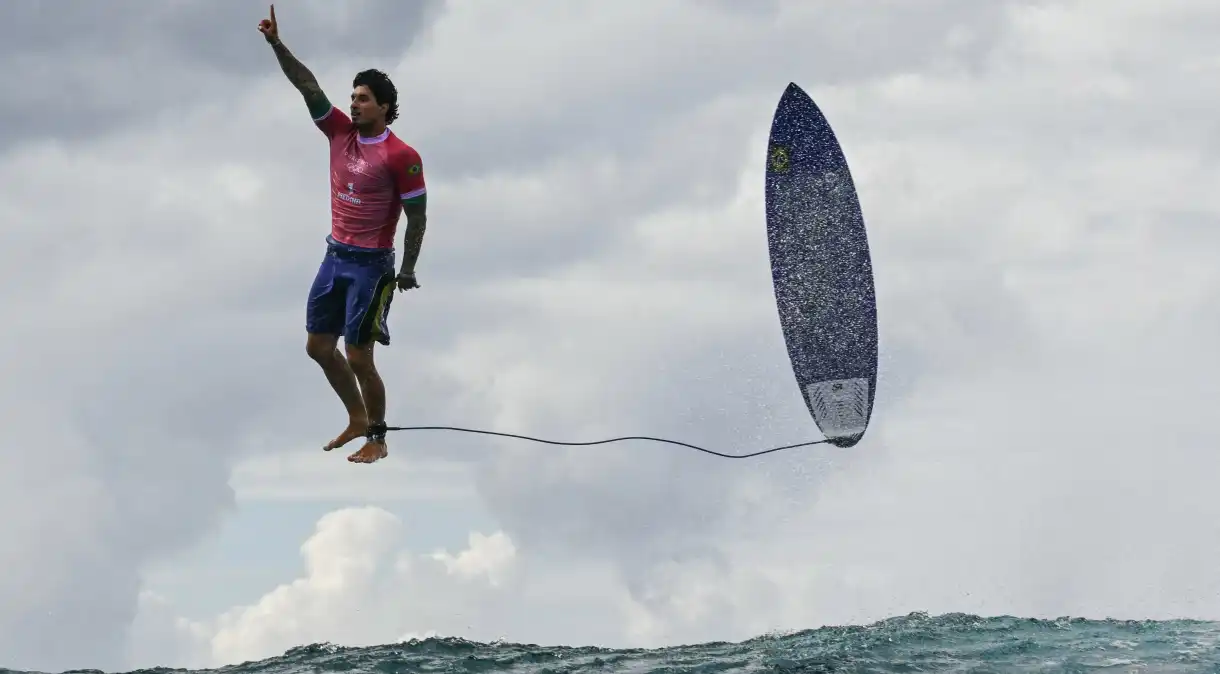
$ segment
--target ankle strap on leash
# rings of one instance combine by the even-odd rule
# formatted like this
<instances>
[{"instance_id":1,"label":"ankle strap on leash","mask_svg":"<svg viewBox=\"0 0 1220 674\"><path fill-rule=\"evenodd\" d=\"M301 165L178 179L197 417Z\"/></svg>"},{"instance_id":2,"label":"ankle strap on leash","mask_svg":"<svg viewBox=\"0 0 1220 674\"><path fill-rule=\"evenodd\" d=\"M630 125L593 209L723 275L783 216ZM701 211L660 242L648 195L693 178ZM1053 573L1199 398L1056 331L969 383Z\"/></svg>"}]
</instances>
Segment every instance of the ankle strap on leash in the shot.
<instances>
[{"instance_id":1,"label":"ankle strap on leash","mask_svg":"<svg viewBox=\"0 0 1220 674\"><path fill-rule=\"evenodd\" d=\"M388 429L386 423L383 421L370 423L365 435L368 440L384 442L385 440Z\"/></svg>"}]
</instances>

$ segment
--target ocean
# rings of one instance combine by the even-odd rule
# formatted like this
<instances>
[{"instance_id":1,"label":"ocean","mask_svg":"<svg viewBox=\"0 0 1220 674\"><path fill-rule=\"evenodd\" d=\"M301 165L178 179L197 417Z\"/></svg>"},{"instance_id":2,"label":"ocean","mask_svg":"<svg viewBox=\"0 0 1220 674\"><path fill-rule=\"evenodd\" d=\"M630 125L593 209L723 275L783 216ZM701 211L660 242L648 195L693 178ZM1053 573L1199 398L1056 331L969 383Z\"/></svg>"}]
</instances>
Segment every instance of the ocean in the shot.
<instances>
[{"instance_id":1,"label":"ocean","mask_svg":"<svg viewBox=\"0 0 1220 674\"><path fill-rule=\"evenodd\" d=\"M1119 620L990 618L961 614L934 616L916 613L867 625L831 627L762 636L739 643L706 643L655 649L626 649L475 642L454 638L433 638L373 647L343 647L321 643L295 648L278 657L206 671L228 674L320 674L330 672L357 674L433 673L476 674L511 673L515 674L624 673L638 674L795 673L909 674L919 672L954 673L1139 673L1220 672L1220 623L1197 621ZM193 671L158 669L143 672ZM0 674L16 674L11 670L0 669Z\"/></svg>"}]
</instances>

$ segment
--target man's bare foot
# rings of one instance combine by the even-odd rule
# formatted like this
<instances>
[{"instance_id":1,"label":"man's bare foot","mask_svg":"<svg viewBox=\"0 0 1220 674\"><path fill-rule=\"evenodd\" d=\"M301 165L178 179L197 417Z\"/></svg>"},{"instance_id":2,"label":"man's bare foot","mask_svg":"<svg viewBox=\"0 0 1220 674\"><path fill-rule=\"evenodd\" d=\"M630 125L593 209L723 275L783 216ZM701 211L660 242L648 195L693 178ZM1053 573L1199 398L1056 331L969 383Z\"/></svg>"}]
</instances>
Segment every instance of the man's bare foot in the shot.
<instances>
[{"instance_id":1,"label":"man's bare foot","mask_svg":"<svg viewBox=\"0 0 1220 674\"><path fill-rule=\"evenodd\" d=\"M373 463L388 456L388 451L385 442L378 440L369 440L359 450L348 457L349 461L355 463Z\"/></svg>"},{"instance_id":2,"label":"man's bare foot","mask_svg":"<svg viewBox=\"0 0 1220 674\"><path fill-rule=\"evenodd\" d=\"M324 451L329 451L342 446L355 439L365 435L369 426L367 419L352 419L349 423L348 427L338 436L324 447Z\"/></svg>"}]
</instances>

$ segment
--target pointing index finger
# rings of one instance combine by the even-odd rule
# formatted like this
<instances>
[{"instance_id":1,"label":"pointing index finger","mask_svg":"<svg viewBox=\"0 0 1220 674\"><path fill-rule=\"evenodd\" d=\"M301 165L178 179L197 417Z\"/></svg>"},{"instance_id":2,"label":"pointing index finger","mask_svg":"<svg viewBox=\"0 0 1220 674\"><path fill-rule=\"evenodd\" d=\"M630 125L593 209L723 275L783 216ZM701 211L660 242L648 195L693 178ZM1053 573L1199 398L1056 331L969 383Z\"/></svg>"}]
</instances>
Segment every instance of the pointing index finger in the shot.
<instances>
[{"instance_id":1,"label":"pointing index finger","mask_svg":"<svg viewBox=\"0 0 1220 674\"><path fill-rule=\"evenodd\" d=\"M274 4L270 4L270 17L273 24L275 24L276 20L275 13Z\"/></svg>"}]
</instances>

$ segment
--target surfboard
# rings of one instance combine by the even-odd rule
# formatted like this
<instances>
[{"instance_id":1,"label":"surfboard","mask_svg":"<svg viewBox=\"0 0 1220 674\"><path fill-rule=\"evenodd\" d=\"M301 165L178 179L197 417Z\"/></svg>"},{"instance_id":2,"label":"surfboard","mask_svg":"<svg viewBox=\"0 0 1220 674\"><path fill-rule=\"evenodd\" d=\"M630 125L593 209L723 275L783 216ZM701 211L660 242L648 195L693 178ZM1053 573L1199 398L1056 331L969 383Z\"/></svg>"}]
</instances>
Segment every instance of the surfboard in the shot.
<instances>
[{"instance_id":1,"label":"surfboard","mask_svg":"<svg viewBox=\"0 0 1220 674\"><path fill-rule=\"evenodd\" d=\"M864 218L846 158L826 118L810 96L795 83L790 83L781 97L772 121L766 159L766 221L773 285L780 324L797 384L811 416L830 444L850 448L862 440L871 418L878 365L878 330L874 278Z\"/></svg>"}]
</instances>

